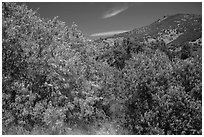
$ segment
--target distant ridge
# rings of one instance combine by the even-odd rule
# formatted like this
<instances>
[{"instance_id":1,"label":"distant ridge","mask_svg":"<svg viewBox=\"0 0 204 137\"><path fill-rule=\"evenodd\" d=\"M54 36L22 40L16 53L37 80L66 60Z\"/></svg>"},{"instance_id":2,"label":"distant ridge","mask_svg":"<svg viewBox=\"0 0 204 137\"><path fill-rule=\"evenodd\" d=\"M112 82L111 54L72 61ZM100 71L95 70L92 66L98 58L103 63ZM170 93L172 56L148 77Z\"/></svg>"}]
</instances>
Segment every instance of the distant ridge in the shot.
<instances>
[{"instance_id":1,"label":"distant ridge","mask_svg":"<svg viewBox=\"0 0 204 137\"><path fill-rule=\"evenodd\" d=\"M159 19L151 24L150 25L139 28L134 29L128 32L118 34L108 37L109 38L125 37L129 37L133 38L138 41L146 41L163 40L168 44L183 44L191 42L196 40L202 37L202 17L201 15L189 14L174 14L176 15L165 16L161 19Z\"/></svg>"}]
</instances>

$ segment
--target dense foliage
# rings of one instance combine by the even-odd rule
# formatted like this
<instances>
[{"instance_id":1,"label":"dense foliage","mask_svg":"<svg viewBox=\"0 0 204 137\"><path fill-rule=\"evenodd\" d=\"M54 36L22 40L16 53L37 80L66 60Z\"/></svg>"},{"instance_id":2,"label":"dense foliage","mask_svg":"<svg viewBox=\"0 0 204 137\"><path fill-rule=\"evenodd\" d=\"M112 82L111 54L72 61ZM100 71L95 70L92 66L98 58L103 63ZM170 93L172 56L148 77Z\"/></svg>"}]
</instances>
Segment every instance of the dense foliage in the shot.
<instances>
[{"instance_id":1,"label":"dense foliage","mask_svg":"<svg viewBox=\"0 0 204 137\"><path fill-rule=\"evenodd\" d=\"M122 43L116 41L114 46L106 44L88 41L80 31L75 23L69 28L64 23L55 18L51 20L42 19L35 11L30 10L24 5L18 5L14 3L2 3L2 120L3 134L180 134L202 134L202 67L200 50L200 46L194 44L194 50L188 47L190 45L184 45L180 51L172 50L163 42L147 44L135 42L125 38Z\"/></svg>"}]
</instances>

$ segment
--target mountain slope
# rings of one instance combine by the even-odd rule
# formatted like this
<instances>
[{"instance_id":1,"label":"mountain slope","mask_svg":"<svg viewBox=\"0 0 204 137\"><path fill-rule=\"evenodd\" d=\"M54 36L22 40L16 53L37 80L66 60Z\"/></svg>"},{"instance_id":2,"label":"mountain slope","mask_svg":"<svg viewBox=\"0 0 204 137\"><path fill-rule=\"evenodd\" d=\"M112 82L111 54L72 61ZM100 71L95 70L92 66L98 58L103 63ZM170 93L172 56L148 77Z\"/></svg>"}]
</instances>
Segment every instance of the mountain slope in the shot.
<instances>
[{"instance_id":1,"label":"mountain slope","mask_svg":"<svg viewBox=\"0 0 204 137\"><path fill-rule=\"evenodd\" d=\"M168 16L164 16L164 18L163 19L159 19L155 22L147 26L135 29L131 31L115 35L111 38L122 37L131 37L138 41L147 41L149 42L157 40L163 40L168 44L182 44L190 42L195 41L200 38L201 38L202 34L202 17L201 15L187 14L176 14L174 15Z\"/></svg>"}]
</instances>

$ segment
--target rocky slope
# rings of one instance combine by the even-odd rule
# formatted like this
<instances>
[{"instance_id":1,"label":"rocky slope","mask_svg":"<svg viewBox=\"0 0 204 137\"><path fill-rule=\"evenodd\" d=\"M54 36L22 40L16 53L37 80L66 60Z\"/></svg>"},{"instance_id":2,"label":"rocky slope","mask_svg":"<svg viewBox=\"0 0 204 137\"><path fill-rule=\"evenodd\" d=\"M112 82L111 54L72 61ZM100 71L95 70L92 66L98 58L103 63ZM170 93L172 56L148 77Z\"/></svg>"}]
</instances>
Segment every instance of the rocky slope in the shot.
<instances>
[{"instance_id":1,"label":"rocky slope","mask_svg":"<svg viewBox=\"0 0 204 137\"><path fill-rule=\"evenodd\" d=\"M202 32L202 17L201 15L187 14L175 14L177 15L165 16L161 19L159 19L155 22L147 26L135 29L131 31L115 35L110 38L126 37L130 37L133 38L137 41L148 42L153 42L157 40L162 40L167 44L174 44L179 45L191 42L193 42L201 40Z\"/></svg>"}]
</instances>

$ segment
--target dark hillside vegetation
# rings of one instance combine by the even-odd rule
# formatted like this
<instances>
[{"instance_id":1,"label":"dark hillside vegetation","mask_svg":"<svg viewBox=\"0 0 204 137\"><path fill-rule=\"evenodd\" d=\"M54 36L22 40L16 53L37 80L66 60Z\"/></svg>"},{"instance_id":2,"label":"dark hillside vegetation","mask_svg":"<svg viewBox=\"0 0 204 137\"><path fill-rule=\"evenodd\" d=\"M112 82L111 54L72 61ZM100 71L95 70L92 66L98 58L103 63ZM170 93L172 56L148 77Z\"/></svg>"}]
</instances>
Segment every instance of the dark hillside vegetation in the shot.
<instances>
[{"instance_id":1,"label":"dark hillside vegetation","mask_svg":"<svg viewBox=\"0 0 204 137\"><path fill-rule=\"evenodd\" d=\"M135 29L128 32L123 33L115 35L115 36L112 37L130 37L135 39L139 41L143 41L149 39L147 38L159 39L163 38L164 39L168 39L168 43L171 44L185 44L189 42L193 41L199 38L201 38L202 34L202 17L201 15L187 14L174 14L176 15L165 16L161 19L159 19L153 23L147 26ZM176 36L177 33L178 37L179 38L173 39L173 36Z\"/></svg>"},{"instance_id":2,"label":"dark hillside vegetation","mask_svg":"<svg viewBox=\"0 0 204 137\"><path fill-rule=\"evenodd\" d=\"M100 134L158 135L202 135L202 129L202 43L197 40L192 41L179 45L173 43L167 44L161 40L150 43L140 42L135 39L130 37L120 39L114 38L114 44L108 44L102 40L95 42L86 39L75 23L70 28L56 18L48 20L39 17L39 14L23 5L18 5L15 3L2 3L2 134L44 134L59 135L70 134Z\"/></svg>"}]
</instances>

